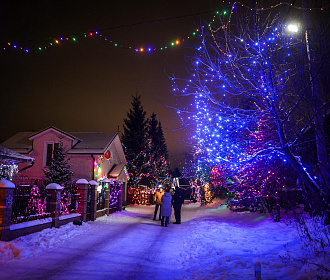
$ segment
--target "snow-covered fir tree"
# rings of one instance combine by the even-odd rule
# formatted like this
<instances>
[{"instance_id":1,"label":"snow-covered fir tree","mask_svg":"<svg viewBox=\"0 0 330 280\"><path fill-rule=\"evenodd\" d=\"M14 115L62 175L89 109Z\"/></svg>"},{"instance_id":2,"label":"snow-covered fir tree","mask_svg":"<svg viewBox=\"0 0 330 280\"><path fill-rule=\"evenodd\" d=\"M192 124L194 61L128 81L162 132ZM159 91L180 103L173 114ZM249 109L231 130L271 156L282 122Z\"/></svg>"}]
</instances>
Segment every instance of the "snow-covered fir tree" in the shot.
<instances>
[{"instance_id":1,"label":"snow-covered fir tree","mask_svg":"<svg viewBox=\"0 0 330 280\"><path fill-rule=\"evenodd\" d=\"M67 155L65 151L65 147L63 147L63 145L62 141L59 141L59 145L56 145L57 149L54 149L53 153L52 158L48 167L49 170L43 170L45 175L50 182L55 183L62 185L64 185L70 181L73 175L70 164L69 163L70 158L65 157L67 156Z\"/></svg>"}]
</instances>

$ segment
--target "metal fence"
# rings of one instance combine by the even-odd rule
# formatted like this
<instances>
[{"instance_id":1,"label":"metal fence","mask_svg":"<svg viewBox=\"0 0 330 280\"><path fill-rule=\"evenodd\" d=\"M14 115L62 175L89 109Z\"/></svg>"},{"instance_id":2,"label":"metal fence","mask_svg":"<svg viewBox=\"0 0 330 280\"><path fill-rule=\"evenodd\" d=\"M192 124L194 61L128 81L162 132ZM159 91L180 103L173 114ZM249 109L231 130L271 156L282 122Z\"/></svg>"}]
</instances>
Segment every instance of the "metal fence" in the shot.
<instances>
[{"instance_id":1,"label":"metal fence","mask_svg":"<svg viewBox=\"0 0 330 280\"><path fill-rule=\"evenodd\" d=\"M40 180L39 186L30 184L24 185L18 185L14 190L13 196L12 215L12 223L14 224L29 221L50 217L49 205L49 201L50 195L47 191L44 185L48 185L41 181ZM64 186L64 187L61 193L61 199L60 204L61 214L67 214L74 213L78 212L77 189L75 184L71 183ZM25 178L24 182L32 182L28 181ZM89 196L89 202L90 200L90 194ZM90 207L90 201L89 204Z\"/></svg>"},{"instance_id":2,"label":"metal fence","mask_svg":"<svg viewBox=\"0 0 330 280\"><path fill-rule=\"evenodd\" d=\"M46 189L41 189L35 185L21 185L16 187L13 194L12 217L12 223L19 223L38 219L42 219L50 216L48 209L49 202L47 203L49 196L45 190Z\"/></svg>"},{"instance_id":3,"label":"metal fence","mask_svg":"<svg viewBox=\"0 0 330 280\"><path fill-rule=\"evenodd\" d=\"M70 184L65 185L61 193L61 200L60 204L61 214L65 214L76 213L78 210L78 203L77 198L78 194L77 192L77 188L75 184L72 183Z\"/></svg>"},{"instance_id":4,"label":"metal fence","mask_svg":"<svg viewBox=\"0 0 330 280\"><path fill-rule=\"evenodd\" d=\"M105 198L106 192L105 187L104 187L100 185L97 190L97 210L100 210L105 208Z\"/></svg>"}]
</instances>

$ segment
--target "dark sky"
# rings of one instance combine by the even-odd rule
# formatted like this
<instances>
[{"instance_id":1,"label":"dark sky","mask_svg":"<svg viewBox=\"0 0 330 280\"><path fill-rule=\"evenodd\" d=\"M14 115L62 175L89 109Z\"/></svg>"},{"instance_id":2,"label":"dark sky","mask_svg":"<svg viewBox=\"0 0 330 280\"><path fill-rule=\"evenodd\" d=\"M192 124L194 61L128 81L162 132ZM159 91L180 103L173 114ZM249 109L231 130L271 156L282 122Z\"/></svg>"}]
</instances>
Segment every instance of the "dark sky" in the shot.
<instances>
[{"instance_id":1,"label":"dark sky","mask_svg":"<svg viewBox=\"0 0 330 280\"><path fill-rule=\"evenodd\" d=\"M202 12L223 8L223 2L214 0L152 0L127 1L43 0L32 1L0 1L0 23L1 103L0 142L20 131L38 131L49 126L54 126L67 132L90 131L116 131L118 127L122 131L123 120L131 106L132 96L138 92L142 97L142 104L149 117L154 111L163 126L171 161L179 157L188 149L180 142L186 138L184 130L175 130L181 126L175 110L168 108L164 104L175 107L180 103L185 105L191 102L188 98L177 100L171 93L171 80L167 77L173 74L182 77L188 77L186 70L188 57L191 53L191 48L198 42L195 38L187 39L200 23L211 19L214 14ZM159 50L151 53L137 53L127 47L156 47L169 46L174 39L186 39L180 47L173 47L163 51ZM42 51L37 51L38 46L49 46L50 41L61 36L70 38L76 33L77 42L62 42L58 45ZM3 51L8 42L30 49L29 53L13 50ZM83 38L83 33L99 31L102 36ZM120 46L116 47L109 40L116 42ZM107 43L103 37L108 37Z\"/></svg>"}]
</instances>

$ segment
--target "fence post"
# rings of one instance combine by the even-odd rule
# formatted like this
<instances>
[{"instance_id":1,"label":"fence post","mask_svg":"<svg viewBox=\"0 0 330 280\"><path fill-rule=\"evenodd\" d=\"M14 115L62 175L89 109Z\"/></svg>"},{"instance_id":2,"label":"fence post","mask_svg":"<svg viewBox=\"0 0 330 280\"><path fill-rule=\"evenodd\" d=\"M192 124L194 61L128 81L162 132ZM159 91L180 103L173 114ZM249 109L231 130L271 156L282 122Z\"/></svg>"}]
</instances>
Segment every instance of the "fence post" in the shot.
<instances>
[{"instance_id":1,"label":"fence post","mask_svg":"<svg viewBox=\"0 0 330 280\"><path fill-rule=\"evenodd\" d=\"M90 217L91 221L95 221L96 220L96 216L95 214L97 210L97 189L98 183L96 181L92 180L88 182L90 183L91 189L91 210Z\"/></svg>"},{"instance_id":2,"label":"fence post","mask_svg":"<svg viewBox=\"0 0 330 280\"><path fill-rule=\"evenodd\" d=\"M107 179L102 180L102 186L105 190L105 203L106 215L109 215L109 202L110 186L110 180L106 178Z\"/></svg>"},{"instance_id":3,"label":"fence post","mask_svg":"<svg viewBox=\"0 0 330 280\"><path fill-rule=\"evenodd\" d=\"M52 221L51 226L57 228L60 226L59 220L60 212L60 205L62 188L59 184L53 183L46 185L46 188L51 196L49 204L50 204L49 210L50 210Z\"/></svg>"},{"instance_id":4,"label":"fence post","mask_svg":"<svg viewBox=\"0 0 330 280\"><path fill-rule=\"evenodd\" d=\"M78 207L78 211L82 216L83 221L86 221L87 211L87 207L88 193L88 181L85 179L79 179L76 183L77 188L77 192L78 196L77 195Z\"/></svg>"},{"instance_id":5,"label":"fence post","mask_svg":"<svg viewBox=\"0 0 330 280\"><path fill-rule=\"evenodd\" d=\"M10 239L10 229L12 213L13 196L13 192L15 188L15 186L12 182L5 179L1 179L0 184L0 240L5 241L9 241Z\"/></svg>"}]
</instances>

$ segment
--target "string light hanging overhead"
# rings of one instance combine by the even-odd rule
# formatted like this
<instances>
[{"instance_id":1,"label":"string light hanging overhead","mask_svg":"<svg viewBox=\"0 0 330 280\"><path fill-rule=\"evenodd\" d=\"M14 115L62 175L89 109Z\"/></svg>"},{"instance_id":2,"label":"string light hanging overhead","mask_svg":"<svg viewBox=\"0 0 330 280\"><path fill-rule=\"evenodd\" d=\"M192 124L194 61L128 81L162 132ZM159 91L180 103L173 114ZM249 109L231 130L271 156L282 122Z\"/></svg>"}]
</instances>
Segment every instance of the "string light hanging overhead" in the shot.
<instances>
[{"instance_id":1,"label":"string light hanging overhead","mask_svg":"<svg viewBox=\"0 0 330 280\"><path fill-rule=\"evenodd\" d=\"M11 50L26 53L30 53L36 51L44 51L50 48L66 44L67 43L74 43L81 42L84 38L93 39L102 39L111 46L115 48L121 48L133 51L136 53L150 53L158 51L163 51L175 48L183 45L187 41L199 35L200 37L201 29L193 29L191 33L184 36L179 36L175 39L157 46L152 46L145 44L141 44L141 46L134 46L128 39L123 42L118 42L114 40L110 36L103 34L109 31L122 28L126 28L143 24L159 22L182 18L211 13L213 14L211 22L210 20L208 26L212 30L212 24L215 22L217 16L231 16L234 9L240 6L251 10L262 11L272 9L282 5L286 5L299 10L307 10L298 6L294 6L293 4L284 2L269 7L253 8L240 2L235 2L232 6L230 12L227 10L215 10L202 12L190 15L150 21L115 27L100 30L100 31L87 32L80 34L74 34L56 37L49 37L47 39L30 42L31 47L27 47L25 43L8 42L7 44L0 47L0 52L9 51ZM329 8L330 6L324 6L326 7L314 8L309 8L308 10L314 10L323 11ZM230 17L226 24L230 24ZM216 33L216 29L211 31ZM222 26L221 28L226 28L226 26Z\"/></svg>"}]
</instances>

